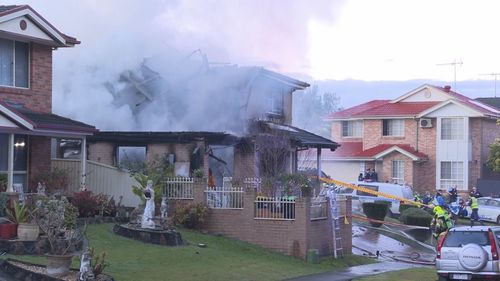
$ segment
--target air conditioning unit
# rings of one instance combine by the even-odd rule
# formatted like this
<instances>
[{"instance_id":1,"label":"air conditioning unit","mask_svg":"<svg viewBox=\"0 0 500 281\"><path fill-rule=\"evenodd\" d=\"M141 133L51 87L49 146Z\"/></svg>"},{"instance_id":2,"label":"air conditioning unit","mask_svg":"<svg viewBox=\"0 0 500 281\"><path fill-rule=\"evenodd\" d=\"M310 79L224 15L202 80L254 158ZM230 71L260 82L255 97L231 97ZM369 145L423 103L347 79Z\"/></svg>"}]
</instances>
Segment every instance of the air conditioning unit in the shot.
<instances>
[{"instance_id":1,"label":"air conditioning unit","mask_svg":"<svg viewBox=\"0 0 500 281\"><path fill-rule=\"evenodd\" d=\"M419 126L422 128L432 128L432 123L431 119L427 118L421 118L419 121Z\"/></svg>"}]
</instances>

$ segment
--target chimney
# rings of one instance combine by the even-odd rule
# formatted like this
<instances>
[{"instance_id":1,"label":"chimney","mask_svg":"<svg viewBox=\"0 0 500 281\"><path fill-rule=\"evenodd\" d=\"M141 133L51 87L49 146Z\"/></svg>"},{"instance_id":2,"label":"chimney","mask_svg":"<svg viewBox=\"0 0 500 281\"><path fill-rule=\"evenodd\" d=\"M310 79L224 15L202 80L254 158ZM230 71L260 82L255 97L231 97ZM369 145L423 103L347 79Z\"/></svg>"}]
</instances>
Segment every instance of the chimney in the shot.
<instances>
[{"instance_id":1,"label":"chimney","mask_svg":"<svg viewBox=\"0 0 500 281\"><path fill-rule=\"evenodd\" d=\"M446 85L443 87L445 92L449 93L451 89L451 86L450 85Z\"/></svg>"}]
</instances>

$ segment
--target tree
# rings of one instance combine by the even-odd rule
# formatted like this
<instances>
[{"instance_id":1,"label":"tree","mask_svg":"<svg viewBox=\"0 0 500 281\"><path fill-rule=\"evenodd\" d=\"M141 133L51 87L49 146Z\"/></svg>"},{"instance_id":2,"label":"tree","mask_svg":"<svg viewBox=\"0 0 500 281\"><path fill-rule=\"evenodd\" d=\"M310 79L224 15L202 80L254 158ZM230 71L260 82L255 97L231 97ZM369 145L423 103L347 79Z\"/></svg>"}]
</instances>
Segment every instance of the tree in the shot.
<instances>
[{"instance_id":1,"label":"tree","mask_svg":"<svg viewBox=\"0 0 500 281\"><path fill-rule=\"evenodd\" d=\"M318 86L314 85L302 93L297 93L294 95L293 120L294 125L327 138L330 138L330 123L324 119L333 112L340 110L339 102L340 98L334 93L319 93Z\"/></svg>"},{"instance_id":2,"label":"tree","mask_svg":"<svg viewBox=\"0 0 500 281\"><path fill-rule=\"evenodd\" d=\"M489 146L490 148L490 152L489 157L487 161L487 165L494 171L496 172L500 172L500 138L496 138L495 142L494 142ZM498 120L497 121L497 125L500 126L500 119Z\"/></svg>"}]
</instances>

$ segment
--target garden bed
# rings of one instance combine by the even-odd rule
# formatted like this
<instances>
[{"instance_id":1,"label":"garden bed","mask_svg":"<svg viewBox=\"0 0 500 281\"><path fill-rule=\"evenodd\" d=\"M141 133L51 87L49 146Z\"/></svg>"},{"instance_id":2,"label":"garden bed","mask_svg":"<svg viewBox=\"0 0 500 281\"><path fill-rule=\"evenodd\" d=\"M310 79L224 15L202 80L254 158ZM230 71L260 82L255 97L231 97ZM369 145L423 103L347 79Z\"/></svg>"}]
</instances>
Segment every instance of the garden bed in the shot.
<instances>
[{"instance_id":1,"label":"garden bed","mask_svg":"<svg viewBox=\"0 0 500 281\"><path fill-rule=\"evenodd\" d=\"M39 255L47 253L49 249L49 245L48 241L46 237L41 236L35 241L23 241L15 239L11 240L6 240L0 239L0 253L7 253L15 255Z\"/></svg>"},{"instance_id":2,"label":"garden bed","mask_svg":"<svg viewBox=\"0 0 500 281\"><path fill-rule=\"evenodd\" d=\"M2 261L0 267L4 273L8 274L18 280L35 281L72 281L77 280L79 270L70 270L70 272L63 276L57 277L50 276L46 274L46 267L42 265L26 262L12 259L9 259ZM114 278L108 275L101 274L94 279L97 281L114 281Z\"/></svg>"},{"instance_id":3,"label":"garden bed","mask_svg":"<svg viewBox=\"0 0 500 281\"><path fill-rule=\"evenodd\" d=\"M136 227L128 225L122 224L116 224L113 228L113 232L118 235L119 235L137 240L147 243L162 245L167 246L179 246L184 245L184 243L179 232L178 232L173 228L164 230L158 229L143 229Z\"/></svg>"}]
</instances>

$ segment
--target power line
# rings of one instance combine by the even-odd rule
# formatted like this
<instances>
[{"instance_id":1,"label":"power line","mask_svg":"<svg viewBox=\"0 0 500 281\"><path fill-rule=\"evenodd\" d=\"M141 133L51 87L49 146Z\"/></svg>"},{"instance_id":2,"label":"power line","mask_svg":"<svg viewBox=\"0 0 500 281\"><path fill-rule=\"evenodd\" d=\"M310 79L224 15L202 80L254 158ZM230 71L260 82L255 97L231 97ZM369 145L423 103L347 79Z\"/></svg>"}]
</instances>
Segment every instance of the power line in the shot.
<instances>
[{"instance_id":1,"label":"power line","mask_svg":"<svg viewBox=\"0 0 500 281\"><path fill-rule=\"evenodd\" d=\"M439 66L449 65L453 65L454 69L454 87L455 91L457 89L456 84L456 72L457 68L456 70L457 65L461 65L460 66L464 63L461 60L457 61L456 58L453 62L447 63L435 64Z\"/></svg>"},{"instance_id":2,"label":"power line","mask_svg":"<svg viewBox=\"0 0 500 281\"><path fill-rule=\"evenodd\" d=\"M497 77L498 75L499 77L500 73L488 73L484 74L479 74L482 75L494 76L494 96L496 99L497 95L497 89L496 91L497 85Z\"/></svg>"}]
</instances>

